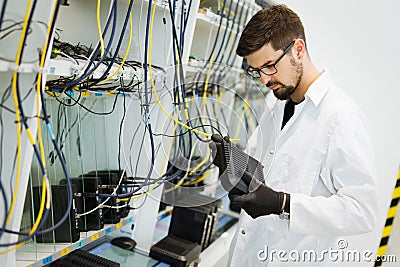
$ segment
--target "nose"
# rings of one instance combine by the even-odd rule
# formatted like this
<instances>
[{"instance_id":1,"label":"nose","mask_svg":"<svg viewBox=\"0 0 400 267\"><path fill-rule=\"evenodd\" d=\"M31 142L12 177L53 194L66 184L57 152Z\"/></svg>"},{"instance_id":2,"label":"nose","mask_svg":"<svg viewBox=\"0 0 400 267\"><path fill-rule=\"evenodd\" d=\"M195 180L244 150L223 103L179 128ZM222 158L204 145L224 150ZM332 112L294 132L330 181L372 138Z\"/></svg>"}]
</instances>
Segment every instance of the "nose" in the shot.
<instances>
[{"instance_id":1,"label":"nose","mask_svg":"<svg viewBox=\"0 0 400 267\"><path fill-rule=\"evenodd\" d=\"M260 82L264 85L265 85L271 80L271 76L267 75L260 71Z\"/></svg>"}]
</instances>

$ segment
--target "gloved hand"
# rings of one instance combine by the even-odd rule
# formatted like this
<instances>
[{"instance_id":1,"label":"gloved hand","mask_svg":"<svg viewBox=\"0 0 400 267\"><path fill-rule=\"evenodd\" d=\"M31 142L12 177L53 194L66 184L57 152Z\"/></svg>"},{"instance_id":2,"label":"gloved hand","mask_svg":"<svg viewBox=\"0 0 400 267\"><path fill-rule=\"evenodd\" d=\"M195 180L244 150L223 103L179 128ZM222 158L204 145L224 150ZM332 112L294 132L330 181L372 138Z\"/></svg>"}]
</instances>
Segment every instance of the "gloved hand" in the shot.
<instances>
[{"instance_id":1,"label":"gloved hand","mask_svg":"<svg viewBox=\"0 0 400 267\"><path fill-rule=\"evenodd\" d=\"M242 172L239 176L232 172L232 150L231 152L232 146L228 136L223 137L217 134L213 134L211 137L211 141L209 145L213 153L214 158L213 162L219 169L219 176L221 183L222 187L227 191L232 191L236 194L242 194L248 192L248 184L245 184L243 180L241 180ZM246 157L243 161L247 161Z\"/></svg>"},{"instance_id":2,"label":"gloved hand","mask_svg":"<svg viewBox=\"0 0 400 267\"><path fill-rule=\"evenodd\" d=\"M210 148L212 151L214 158L213 162L219 169L219 177L222 187L227 191L234 191L235 194L245 194L250 191L254 191L253 189L258 187L259 184L264 182L263 167L260 162L238 148L233 144L232 144L227 136L223 137L219 135L215 134L211 136ZM246 171L252 173L255 179L246 181L242 179L243 173Z\"/></svg>"},{"instance_id":3,"label":"gloved hand","mask_svg":"<svg viewBox=\"0 0 400 267\"><path fill-rule=\"evenodd\" d=\"M283 192L277 192L272 189L264 184L260 184L256 190L252 192L245 194L239 195L232 191L230 191L228 195L232 205L243 209L254 219L260 216L274 214L280 214L283 202ZM252 178L252 174L246 171L242 178L248 183Z\"/></svg>"}]
</instances>

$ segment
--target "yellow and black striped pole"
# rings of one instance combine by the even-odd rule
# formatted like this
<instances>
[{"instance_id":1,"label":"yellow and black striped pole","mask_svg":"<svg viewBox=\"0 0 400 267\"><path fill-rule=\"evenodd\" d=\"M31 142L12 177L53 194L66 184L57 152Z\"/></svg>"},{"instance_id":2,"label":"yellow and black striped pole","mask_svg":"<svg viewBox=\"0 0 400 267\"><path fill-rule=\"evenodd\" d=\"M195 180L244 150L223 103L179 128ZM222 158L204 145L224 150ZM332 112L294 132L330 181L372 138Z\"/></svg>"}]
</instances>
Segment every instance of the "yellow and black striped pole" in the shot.
<instances>
[{"instance_id":1,"label":"yellow and black striped pole","mask_svg":"<svg viewBox=\"0 0 400 267\"><path fill-rule=\"evenodd\" d=\"M382 258L386 253L387 248L389 239L392 229L394 219L396 215L400 197L400 170L399 170L397 179L393 193L392 198L389 209L388 211L384 229L382 233L381 239L377 254L377 259L375 263L374 267L382 266Z\"/></svg>"}]
</instances>

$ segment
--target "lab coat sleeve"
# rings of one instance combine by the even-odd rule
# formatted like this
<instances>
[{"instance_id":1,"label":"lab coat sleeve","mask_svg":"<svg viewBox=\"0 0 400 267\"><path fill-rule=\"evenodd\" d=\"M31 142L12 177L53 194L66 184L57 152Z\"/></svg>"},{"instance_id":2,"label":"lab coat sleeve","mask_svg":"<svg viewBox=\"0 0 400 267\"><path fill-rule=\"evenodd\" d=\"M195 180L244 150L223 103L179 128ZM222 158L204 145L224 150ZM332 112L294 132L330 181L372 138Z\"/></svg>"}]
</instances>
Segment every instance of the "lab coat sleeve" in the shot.
<instances>
[{"instance_id":1,"label":"lab coat sleeve","mask_svg":"<svg viewBox=\"0 0 400 267\"><path fill-rule=\"evenodd\" d=\"M329 197L292 193L290 207L291 215L289 226L290 230L297 233L319 235L336 235L340 236L360 234L371 231L375 227L377 210L377 194L375 184L376 175L374 153L365 122L360 114L356 113L339 118L331 136L326 156L323 162L319 177L333 194Z\"/></svg>"}]
</instances>

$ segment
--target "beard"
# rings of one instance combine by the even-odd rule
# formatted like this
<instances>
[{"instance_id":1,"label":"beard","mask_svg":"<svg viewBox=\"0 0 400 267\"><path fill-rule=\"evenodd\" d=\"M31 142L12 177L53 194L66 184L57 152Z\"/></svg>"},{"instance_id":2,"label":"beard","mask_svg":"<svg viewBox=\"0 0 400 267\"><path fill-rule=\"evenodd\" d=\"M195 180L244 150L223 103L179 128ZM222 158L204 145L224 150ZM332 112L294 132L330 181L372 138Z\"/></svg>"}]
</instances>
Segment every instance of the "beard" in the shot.
<instances>
[{"instance_id":1,"label":"beard","mask_svg":"<svg viewBox=\"0 0 400 267\"><path fill-rule=\"evenodd\" d=\"M280 100L287 100L297 89L299 84L302 79L303 73L303 67L302 63L295 63L297 62L291 59L291 65L295 67L295 69L294 74L295 74L293 83L289 84L284 84L280 82L272 82L267 84L267 87L275 85L280 85L279 89L273 90L274 96Z\"/></svg>"}]
</instances>

